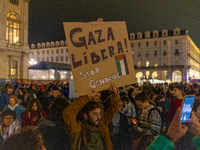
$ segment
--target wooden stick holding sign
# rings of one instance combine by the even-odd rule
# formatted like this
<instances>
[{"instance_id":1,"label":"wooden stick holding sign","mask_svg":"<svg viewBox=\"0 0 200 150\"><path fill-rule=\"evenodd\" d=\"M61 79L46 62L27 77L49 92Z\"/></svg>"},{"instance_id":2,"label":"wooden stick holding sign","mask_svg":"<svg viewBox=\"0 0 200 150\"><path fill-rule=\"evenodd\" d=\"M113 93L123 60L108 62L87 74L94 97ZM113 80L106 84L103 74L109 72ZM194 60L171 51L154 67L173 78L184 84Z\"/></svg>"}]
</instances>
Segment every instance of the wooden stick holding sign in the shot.
<instances>
[{"instance_id":1,"label":"wooden stick holding sign","mask_svg":"<svg viewBox=\"0 0 200 150\"><path fill-rule=\"evenodd\" d=\"M64 25L65 32L71 64L74 82L77 97L78 96L86 95L91 92L91 87L97 90L95 91L101 91L110 88L110 83L114 83L118 87L131 84L136 83L133 61L127 32L126 23L124 22L103 22L101 18L100 21L91 22L87 23L77 22L65 22Z\"/></svg>"}]
</instances>

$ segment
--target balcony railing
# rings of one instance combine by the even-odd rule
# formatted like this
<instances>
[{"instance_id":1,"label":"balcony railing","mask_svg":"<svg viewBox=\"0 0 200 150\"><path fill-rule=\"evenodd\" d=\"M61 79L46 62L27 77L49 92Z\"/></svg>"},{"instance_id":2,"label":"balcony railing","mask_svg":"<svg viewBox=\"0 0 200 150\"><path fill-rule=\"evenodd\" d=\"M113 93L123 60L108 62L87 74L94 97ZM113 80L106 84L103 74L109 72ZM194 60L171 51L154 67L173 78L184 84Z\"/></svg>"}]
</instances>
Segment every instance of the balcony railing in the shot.
<instances>
[{"instance_id":1,"label":"balcony railing","mask_svg":"<svg viewBox=\"0 0 200 150\"><path fill-rule=\"evenodd\" d=\"M162 69L160 68L164 69L177 68L184 68L184 65L175 65L171 66L147 66L149 67L143 66L134 66L135 69ZM190 66L185 66L188 68L190 68Z\"/></svg>"}]
</instances>

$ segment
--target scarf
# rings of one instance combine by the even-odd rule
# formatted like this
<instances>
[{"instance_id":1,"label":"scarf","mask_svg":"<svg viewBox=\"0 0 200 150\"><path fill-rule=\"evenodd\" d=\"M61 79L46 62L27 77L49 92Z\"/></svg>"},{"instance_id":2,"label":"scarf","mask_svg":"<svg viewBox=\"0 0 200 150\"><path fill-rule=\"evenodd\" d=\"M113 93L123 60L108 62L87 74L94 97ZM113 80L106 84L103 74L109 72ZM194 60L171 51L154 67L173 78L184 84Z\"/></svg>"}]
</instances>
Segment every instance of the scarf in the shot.
<instances>
[{"instance_id":1,"label":"scarf","mask_svg":"<svg viewBox=\"0 0 200 150\"><path fill-rule=\"evenodd\" d=\"M21 128L20 124L18 120L14 120L12 124L10 126L6 126L4 122L0 125L0 129L1 135L2 136L4 140L8 137L10 137L12 134L19 133Z\"/></svg>"},{"instance_id":2,"label":"scarf","mask_svg":"<svg viewBox=\"0 0 200 150\"><path fill-rule=\"evenodd\" d=\"M82 123L85 127L87 133L92 133L99 132L100 131L101 125L95 126L96 125L91 125L84 119Z\"/></svg>"},{"instance_id":3,"label":"scarf","mask_svg":"<svg viewBox=\"0 0 200 150\"><path fill-rule=\"evenodd\" d=\"M10 110L15 111L15 108L20 104L16 104L13 108L9 103L8 108L10 108Z\"/></svg>"}]
</instances>

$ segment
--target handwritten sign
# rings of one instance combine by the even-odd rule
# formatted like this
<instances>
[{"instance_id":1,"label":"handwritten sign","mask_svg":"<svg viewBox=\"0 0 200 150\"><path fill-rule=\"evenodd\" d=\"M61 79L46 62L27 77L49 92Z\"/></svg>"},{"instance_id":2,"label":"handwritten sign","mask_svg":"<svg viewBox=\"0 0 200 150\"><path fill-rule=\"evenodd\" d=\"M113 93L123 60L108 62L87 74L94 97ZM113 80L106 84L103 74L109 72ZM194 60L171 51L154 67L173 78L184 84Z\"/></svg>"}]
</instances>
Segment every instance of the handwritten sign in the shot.
<instances>
[{"instance_id":1,"label":"handwritten sign","mask_svg":"<svg viewBox=\"0 0 200 150\"><path fill-rule=\"evenodd\" d=\"M75 88L77 97L91 93L91 89L93 88L97 91L101 91L110 88L110 83L114 83L118 87L131 84L136 83L135 75L132 56L125 22L100 22L95 22L84 23L80 22L65 22L64 25L65 32L71 64Z\"/></svg>"}]
</instances>

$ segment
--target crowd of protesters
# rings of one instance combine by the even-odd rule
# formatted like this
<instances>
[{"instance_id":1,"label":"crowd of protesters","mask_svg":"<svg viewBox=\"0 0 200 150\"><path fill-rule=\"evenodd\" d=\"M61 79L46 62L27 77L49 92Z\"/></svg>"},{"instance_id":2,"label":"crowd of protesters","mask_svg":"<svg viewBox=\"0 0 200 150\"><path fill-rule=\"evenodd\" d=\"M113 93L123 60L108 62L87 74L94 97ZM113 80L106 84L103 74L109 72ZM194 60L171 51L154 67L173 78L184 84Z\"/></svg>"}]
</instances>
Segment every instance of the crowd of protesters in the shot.
<instances>
[{"instance_id":1,"label":"crowd of protesters","mask_svg":"<svg viewBox=\"0 0 200 150\"><path fill-rule=\"evenodd\" d=\"M200 127L199 123L200 119L200 90L197 83L188 85L180 83L164 84L151 84L140 86L136 84L123 87L117 88L112 84L109 90L98 92L92 90L90 94L71 100L69 97L69 86L55 81L46 85L39 83L35 85L33 84L16 84L14 87L9 83L5 85L5 92L1 95L0 104L0 149L5 150L25 149L36 150L40 149L55 150L67 150L71 149L78 150L143 150L158 150L163 149L170 150L174 149L178 150L182 150L186 149L191 150L200 148ZM191 119L185 124L180 124L181 106L185 95L195 95L195 100Z\"/></svg>"}]
</instances>

